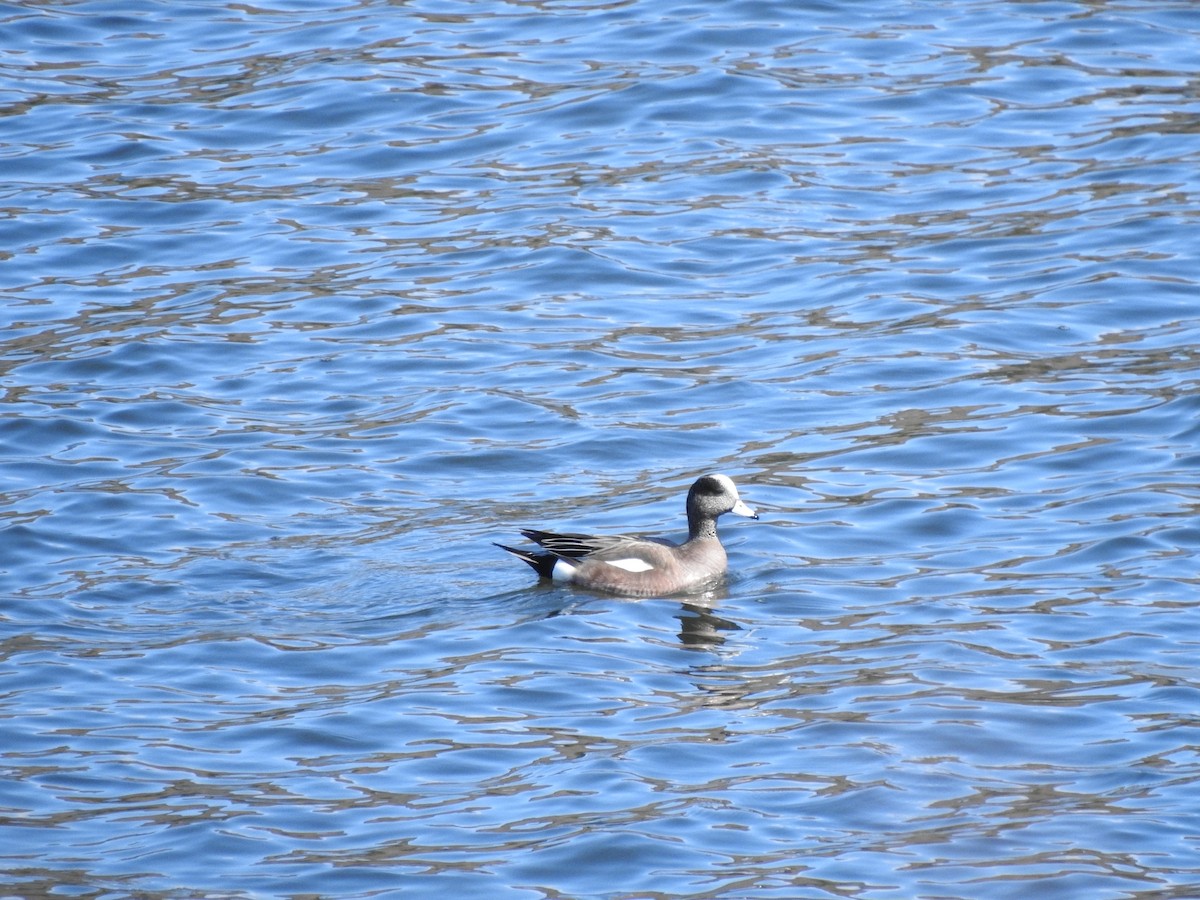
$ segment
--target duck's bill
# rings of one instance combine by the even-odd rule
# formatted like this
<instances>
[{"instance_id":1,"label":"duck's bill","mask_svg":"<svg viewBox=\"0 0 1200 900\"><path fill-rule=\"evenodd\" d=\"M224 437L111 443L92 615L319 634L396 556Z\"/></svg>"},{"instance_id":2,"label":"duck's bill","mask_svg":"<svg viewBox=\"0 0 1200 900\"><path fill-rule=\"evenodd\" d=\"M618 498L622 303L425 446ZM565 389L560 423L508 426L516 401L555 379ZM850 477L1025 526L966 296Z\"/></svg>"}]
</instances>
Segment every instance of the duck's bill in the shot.
<instances>
[{"instance_id":1,"label":"duck's bill","mask_svg":"<svg viewBox=\"0 0 1200 900\"><path fill-rule=\"evenodd\" d=\"M758 516L756 512L739 499L732 508L731 512L741 516L753 519L758 519Z\"/></svg>"}]
</instances>

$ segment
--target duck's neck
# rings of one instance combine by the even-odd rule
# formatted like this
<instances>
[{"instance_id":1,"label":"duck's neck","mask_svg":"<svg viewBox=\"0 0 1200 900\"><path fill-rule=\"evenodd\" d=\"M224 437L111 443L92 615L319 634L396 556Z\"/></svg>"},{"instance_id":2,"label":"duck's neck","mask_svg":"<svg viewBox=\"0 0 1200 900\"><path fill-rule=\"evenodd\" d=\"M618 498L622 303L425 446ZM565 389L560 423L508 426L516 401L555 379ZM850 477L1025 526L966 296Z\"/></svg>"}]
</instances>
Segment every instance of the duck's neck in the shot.
<instances>
[{"instance_id":1,"label":"duck's neck","mask_svg":"<svg viewBox=\"0 0 1200 900\"><path fill-rule=\"evenodd\" d=\"M688 541L713 539L717 538L716 520L691 511L689 511L688 520L689 530Z\"/></svg>"}]
</instances>

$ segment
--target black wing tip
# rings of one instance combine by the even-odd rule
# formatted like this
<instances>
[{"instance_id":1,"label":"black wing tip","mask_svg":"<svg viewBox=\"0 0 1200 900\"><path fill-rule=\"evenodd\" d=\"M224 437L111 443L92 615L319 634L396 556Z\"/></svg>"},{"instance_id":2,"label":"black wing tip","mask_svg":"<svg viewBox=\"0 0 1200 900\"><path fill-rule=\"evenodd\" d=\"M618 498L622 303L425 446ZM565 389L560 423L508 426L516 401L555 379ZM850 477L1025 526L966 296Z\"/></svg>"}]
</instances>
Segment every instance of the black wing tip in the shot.
<instances>
[{"instance_id":1,"label":"black wing tip","mask_svg":"<svg viewBox=\"0 0 1200 900\"><path fill-rule=\"evenodd\" d=\"M512 547L493 541L494 545L512 554L530 566L541 578L551 578L554 566L557 559L553 554L546 552L533 552Z\"/></svg>"}]
</instances>

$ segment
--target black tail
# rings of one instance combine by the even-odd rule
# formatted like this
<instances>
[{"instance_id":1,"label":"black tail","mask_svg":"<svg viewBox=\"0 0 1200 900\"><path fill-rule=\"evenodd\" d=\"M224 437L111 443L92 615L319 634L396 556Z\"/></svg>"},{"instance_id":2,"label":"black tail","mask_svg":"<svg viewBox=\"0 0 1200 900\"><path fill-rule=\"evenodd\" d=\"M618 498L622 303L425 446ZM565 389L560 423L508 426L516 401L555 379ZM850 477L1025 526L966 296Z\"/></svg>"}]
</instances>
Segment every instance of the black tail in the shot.
<instances>
[{"instance_id":1,"label":"black tail","mask_svg":"<svg viewBox=\"0 0 1200 900\"><path fill-rule=\"evenodd\" d=\"M539 576L543 578L551 579L554 566L557 560L555 555L547 552L529 551L514 548L498 543L493 544L514 555L532 567Z\"/></svg>"}]
</instances>

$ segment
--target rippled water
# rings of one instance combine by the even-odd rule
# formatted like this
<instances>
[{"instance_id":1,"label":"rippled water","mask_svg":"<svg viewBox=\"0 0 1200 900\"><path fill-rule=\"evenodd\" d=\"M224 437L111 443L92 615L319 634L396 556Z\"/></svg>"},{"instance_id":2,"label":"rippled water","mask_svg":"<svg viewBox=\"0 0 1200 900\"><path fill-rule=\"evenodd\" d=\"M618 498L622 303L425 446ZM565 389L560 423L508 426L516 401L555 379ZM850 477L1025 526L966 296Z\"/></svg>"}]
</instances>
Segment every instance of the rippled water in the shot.
<instances>
[{"instance_id":1,"label":"rippled water","mask_svg":"<svg viewBox=\"0 0 1200 900\"><path fill-rule=\"evenodd\" d=\"M604 2L175 4L89 0L0 7L0 378L0 883L11 896L649 898L1200 897L1199 299L1200 8L1189 2ZM529 526L678 533L687 484L711 469L733 475L762 521L722 521L732 575L709 596L627 601L545 586L491 544Z\"/></svg>"}]
</instances>

